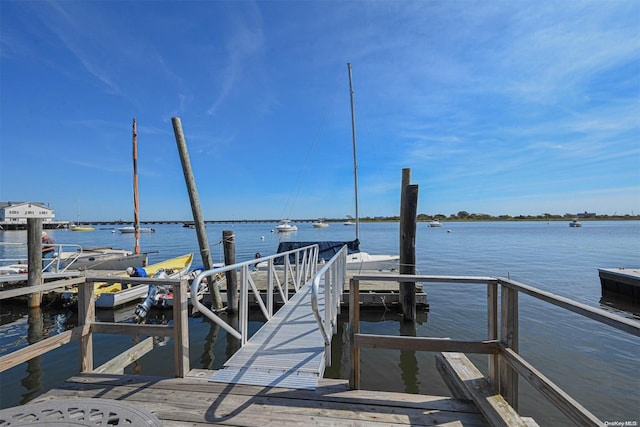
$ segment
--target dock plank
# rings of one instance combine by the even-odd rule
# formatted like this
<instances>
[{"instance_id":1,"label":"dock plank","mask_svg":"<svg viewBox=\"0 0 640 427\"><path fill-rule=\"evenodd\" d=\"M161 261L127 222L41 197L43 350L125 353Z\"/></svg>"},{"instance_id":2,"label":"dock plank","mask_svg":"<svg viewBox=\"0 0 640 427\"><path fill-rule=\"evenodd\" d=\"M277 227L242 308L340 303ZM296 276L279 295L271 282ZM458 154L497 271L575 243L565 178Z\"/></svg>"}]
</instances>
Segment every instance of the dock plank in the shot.
<instances>
[{"instance_id":1,"label":"dock plank","mask_svg":"<svg viewBox=\"0 0 640 427\"><path fill-rule=\"evenodd\" d=\"M348 425L371 426L405 425L424 426L438 425L487 426L485 420L472 403L441 396L429 396L361 390L348 390L347 380L320 379L316 390L298 390L290 388L270 387L215 383L206 380L190 378L164 378L127 375L81 374L69 379L65 383L37 398L33 402L43 402L64 398L95 398L125 401L150 412L160 419L164 426L206 425L253 426L316 426ZM211 372L200 377L210 377Z\"/></svg>"}]
</instances>

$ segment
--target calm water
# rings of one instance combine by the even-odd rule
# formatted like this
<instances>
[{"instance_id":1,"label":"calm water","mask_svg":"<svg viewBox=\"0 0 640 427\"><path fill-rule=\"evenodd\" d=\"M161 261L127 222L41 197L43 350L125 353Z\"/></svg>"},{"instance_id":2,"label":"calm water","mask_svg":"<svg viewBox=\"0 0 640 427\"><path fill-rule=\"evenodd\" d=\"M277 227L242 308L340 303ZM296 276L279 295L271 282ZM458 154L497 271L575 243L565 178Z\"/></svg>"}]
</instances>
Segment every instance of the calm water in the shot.
<instances>
[{"instance_id":1,"label":"calm water","mask_svg":"<svg viewBox=\"0 0 640 427\"><path fill-rule=\"evenodd\" d=\"M526 284L596 307L637 319L640 308L624 306L619 301L602 301L597 267L638 267L640 263L640 221L617 222L584 222L583 228L570 228L567 222L467 223L444 223L442 228L428 228L425 223L418 226L416 246L417 269L424 274L509 276ZM520 354L599 418L608 421L640 420L640 339L538 301L523 295L520 300ZM486 286L427 284L430 312L419 314L415 335L473 339L486 338ZM448 390L435 370L433 354L384 350L368 350L362 354L363 388L448 395ZM355 228L336 223L325 229L314 229L310 224L298 223L299 231L285 236L272 232L276 224L207 224L207 232L214 261L223 261L221 238L223 230L235 230L238 262L253 258L256 251L266 255L274 253L280 238L300 240L333 240L353 238ZM78 371L78 346L72 344L1 374L0 407L12 406L29 400ZM233 340L227 341L225 332L198 317L190 320L192 368L218 369L235 349ZM176 225L157 225L155 234L142 234L142 250L151 252L150 263L197 250L198 246L195 230ZM3 304L0 331L1 356L38 338L28 336L27 312L20 307ZM361 224L361 249L374 253L398 253L398 223ZM99 229L88 234L55 229L51 234L58 243L75 243L87 246L103 245L128 248L133 247L133 236ZM540 425L557 425L566 419L522 379L520 412L535 418ZM396 312L373 311L363 313L362 331L381 334L411 334L413 327L402 324ZM172 348L170 344L156 350L128 371L151 375L172 375ZM32 315L30 320L43 322L48 335L75 325L75 312L44 310ZM98 335L95 339L96 367L131 345L131 338ZM334 338L332 364L325 376L348 378L341 350L343 326L341 321L339 334ZM23 231L0 232L0 242L25 242L27 233ZM131 309L98 313L105 320L117 320L130 314ZM152 312L152 322L170 322L169 312ZM486 369L486 357L472 356L482 370ZM11 249L0 247L0 258L12 257ZM255 330L261 325L258 317L250 326ZM197 253L194 265L201 262Z\"/></svg>"}]
</instances>

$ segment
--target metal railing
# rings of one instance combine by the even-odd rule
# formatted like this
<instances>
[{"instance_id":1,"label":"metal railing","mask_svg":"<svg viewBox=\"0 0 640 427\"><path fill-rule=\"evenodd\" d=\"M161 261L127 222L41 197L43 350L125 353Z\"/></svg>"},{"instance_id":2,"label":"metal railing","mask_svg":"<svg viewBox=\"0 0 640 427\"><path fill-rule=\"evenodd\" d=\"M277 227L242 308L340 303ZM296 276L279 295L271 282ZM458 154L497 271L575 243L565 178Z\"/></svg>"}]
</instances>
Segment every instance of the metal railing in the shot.
<instances>
[{"instance_id":1,"label":"metal railing","mask_svg":"<svg viewBox=\"0 0 640 427\"><path fill-rule=\"evenodd\" d=\"M346 274L346 264L348 252L346 244L338 253L317 272L312 281L312 285L311 306L316 320L323 337L325 349L325 359L327 367L331 366L331 345L332 337L337 331L337 322L340 312L341 300L347 275ZM324 281L324 320L319 309L318 297L320 285L322 280Z\"/></svg>"},{"instance_id":2,"label":"metal railing","mask_svg":"<svg viewBox=\"0 0 640 427\"><path fill-rule=\"evenodd\" d=\"M248 337L249 287L267 322L274 315L274 290L278 292L283 302L288 302L290 286L292 284L294 293L299 291L302 286L317 272L319 245L312 245L306 247L231 265L204 271L197 275L193 280L190 287L191 299L194 308L240 341L242 347L246 344ZM207 278L208 283L217 283L214 279L217 275L228 271L238 271L240 275L239 307L238 330L230 325L198 300L197 295L202 281ZM266 299L266 305L251 274L253 270L267 271ZM283 258L284 266L276 266L274 260Z\"/></svg>"},{"instance_id":3,"label":"metal railing","mask_svg":"<svg viewBox=\"0 0 640 427\"><path fill-rule=\"evenodd\" d=\"M52 247L54 248L52 258L47 257L43 253L43 271L50 271L58 273L66 272L83 253L83 249L80 245L74 244L67 244L54 243L50 244L45 244L42 246ZM27 268L28 266L28 257L25 253L25 257L7 258L0 259L0 266L23 265ZM5 246L21 246L27 247L27 243L18 243L0 242L0 245ZM66 258L62 258L62 253L69 254Z\"/></svg>"}]
</instances>

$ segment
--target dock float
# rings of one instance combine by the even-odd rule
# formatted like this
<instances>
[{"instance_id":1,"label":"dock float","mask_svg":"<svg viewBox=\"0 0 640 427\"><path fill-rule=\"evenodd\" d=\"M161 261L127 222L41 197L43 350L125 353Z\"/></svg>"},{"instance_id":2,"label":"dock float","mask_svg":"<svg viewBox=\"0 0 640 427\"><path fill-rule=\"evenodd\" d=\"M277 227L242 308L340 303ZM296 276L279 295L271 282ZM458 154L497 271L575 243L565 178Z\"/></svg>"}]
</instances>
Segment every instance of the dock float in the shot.
<instances>
[{"instance_id":1,"label":"dock float","mask_svg":"<svg viewBox=\"0 0 640 427\"><path fill-rule=\"evenodd\" d=\"M602 295L609 294L614 294L630 298L631 301L640 303L640 268L598 268L601 285Z\"/></svg>"}]
</instances>

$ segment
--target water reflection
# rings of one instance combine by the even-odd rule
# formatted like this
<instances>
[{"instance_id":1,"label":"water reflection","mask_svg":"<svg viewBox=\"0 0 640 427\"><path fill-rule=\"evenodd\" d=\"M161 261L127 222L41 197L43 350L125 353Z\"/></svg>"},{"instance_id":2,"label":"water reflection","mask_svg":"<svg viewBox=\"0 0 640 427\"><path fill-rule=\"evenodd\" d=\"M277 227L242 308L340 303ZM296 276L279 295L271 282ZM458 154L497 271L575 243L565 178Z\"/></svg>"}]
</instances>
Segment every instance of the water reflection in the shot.
<instances>
[{"instance_id":1,"label":"water reflection","mask_svg":"<svg viewBox=\"0 0 640 427\"><path fill-rule=\"evenodd\" d=\"M607 292L603 292L602 297L599 301L601 308L627 318L636 319L640 319L640 301L634 300L627 296L623 296L616 293Z\"/></svg>"},{"instance_id":2,"label":"water reflection","mask_svg":"<svg viewBox=\"0 0 640 427\"><path fill-rule=\"evenodd\" d=\"M24 404L40 393L42 389L42 380L41 357L38 356L31 359L27 362L27 376L22 379L21 384L27 391L21 395L22 397L20 403ZM27 322L28 326L27 335L27 341L29 345L39 342L43 339L44 329L44 319L42 311L39 307L28 309L28 317Z\"/></svg>"},{"instance_id":3,"label":"water reflection","mask_svg":"<svg viewBox=\"0 0 640 427\"><path fill-rule=\"evenodd\" d=\"M395 365L399 368L403 391L409 393L420 393L420 373L418 357L415 351L376 350L371 351L361 351L361 378L363 382L368 382L371 378L383 376L380 366L388 366L389 358L395 359ZM372 333L397 336L417 336L417 326L425 324L428 318L428 312L418 311L416 322L404 322L400 314L393 310L362 310L360 314L360 329L362 333ZM349 379L352 362L352 351L349 344L350 325L348 319L348 315L345 311L340 317L337 332L332 341L331 366L325 370L325 377L330 378Z\"/></svg>"},{"instance_id":4,"label":"water reflection","mask_svg":"<svg viewBox=\"0 0 640 427\"><path fill-rule=\"evenodd\" d=\"M403 382L405 387L404 391L407 393L419 393L419 383L418 378L419 372L418 363L415 351L400 350L399 365ZM416 323L402 320L400 322L400 335L414 337L416 336Z\"/></svg>"}]
</instances>

